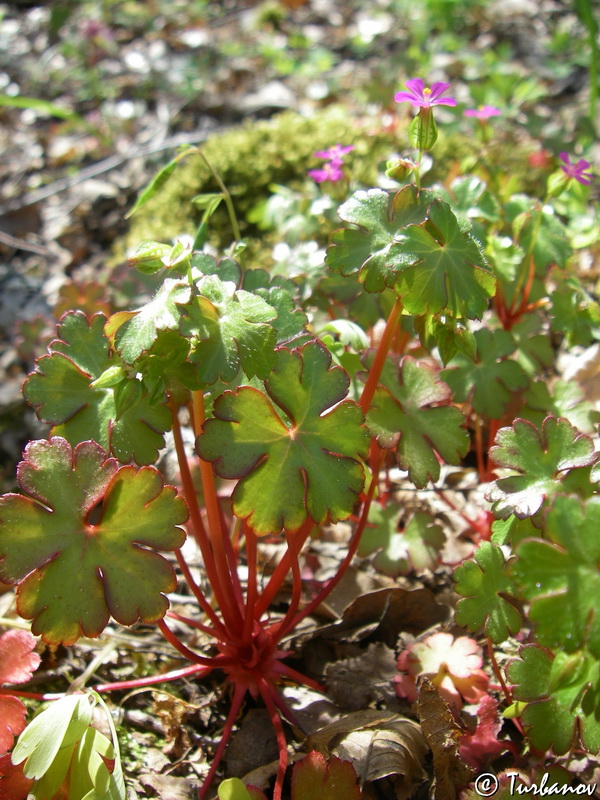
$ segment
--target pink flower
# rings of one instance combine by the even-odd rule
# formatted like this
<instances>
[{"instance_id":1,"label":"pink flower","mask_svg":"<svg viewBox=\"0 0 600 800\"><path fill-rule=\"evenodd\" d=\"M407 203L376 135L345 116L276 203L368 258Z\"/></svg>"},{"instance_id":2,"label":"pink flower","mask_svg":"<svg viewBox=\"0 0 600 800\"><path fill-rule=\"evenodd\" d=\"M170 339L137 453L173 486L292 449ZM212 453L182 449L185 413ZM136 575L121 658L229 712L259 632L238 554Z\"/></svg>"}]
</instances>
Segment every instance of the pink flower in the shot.
<instances>
[{"instance_id":1,"label":"pink flower","mask_svg":"<svg viewBox=\"0 0 600 800\"><path fill-rule=\"evenodd\" d=\"M586 172L590 166L591 163L581 158L576 164L571 163L569 155L565 152L560 152L559 157L562 162L561 168L568 177L576 180L583 185L588 185L591 183L592 175L590 172Z\"/></svg>"},{"instance_id":2,"label":"pink flower","mask_svg":"<svg viewBox=\"0 0 600 800\"><path fill-rule=\"evenodd\" d=\"M336 182L342 179L344 174L341 167L342 163L341 159L337 158L325 163L321 169L308 170L308 175L317 183L321 183L327 181Z\"/></svg>"},{"instance_id":3,"label":"pink flower","mask_svg":"<svg viewBox=\"0 0 600 800\"><path fill-rule=\"evenodd\" d=\"M325 159L341 160L344 155L355 149L354 145L343 146L339 144L336 144L326 150L322 151L318 151L314 153L314 157Z\"/></svg>"},{"instance_id":4,"label":"pink flower","mask_svg":"<svg viewBox=\"0 0 600 800\"><path fill-rule=\"evenodd\" d=\"M501 114L501 110L495 107L487 105L483 105L475 109L468 109L464 111L464 116L470 117L474 117L481 121L487 121L491 117L497 116Z\"/></svg>"},{"instance_id":5,"label":"pink flower","mask_svg":"<svg viewBox=\"0 0 600 800\"><path fill-rule=\"evenodd\" d=\"M422 79L410 79L405 84L409 91L403 91L396 93L394 98L396 102L409 101L414 107L427 108L436 105L456 106L456 99L450 97L442 98L442 96L450 86L450 83L434 82L431 87L425 87Z\"/></svg>"},{"instance_id":6,"label":"pink flower","mask_svg":"<svg viewBox=\"0 0 600 800\"><path fill-rule=\"evenodd\" d=\"M420 675L425 675L436 685L442 697L455 709L461 709L463 698L472 703L477 702L487 690L488 678L481 668L483 662L477 642L467 637L460 637L455 640L450 633L436 633L419 642L415 642L400 654L397 661L398 670L402 673L394 678L396 694L401 697L406 697L411 703L417 697L416 678Z\"/></svg>"}]
</instances>

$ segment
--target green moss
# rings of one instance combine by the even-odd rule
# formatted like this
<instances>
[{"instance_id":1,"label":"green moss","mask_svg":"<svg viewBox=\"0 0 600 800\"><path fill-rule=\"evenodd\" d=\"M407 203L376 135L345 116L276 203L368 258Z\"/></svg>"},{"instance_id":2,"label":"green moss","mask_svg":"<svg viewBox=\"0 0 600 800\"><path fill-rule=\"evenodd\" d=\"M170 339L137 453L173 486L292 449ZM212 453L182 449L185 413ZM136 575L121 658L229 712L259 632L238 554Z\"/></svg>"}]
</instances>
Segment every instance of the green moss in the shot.
<instances>
[{"instance_id":1,"label":"green moss","mask_svg":"<svg viewBox=\"0 0 600 800\"><path fill-rule=\"evenodd\" d=\"M250 122L209 139L203 146L203 153L221 177L232 196L243 235L256 235L256 230L244 220L249 209L270 195L269 186L275 182L297 187L305 181L307 169L318 166L318 160L312 157L313 152L336 143L355 144L356 148L348 162L353 179L369 185L375 178L378 161L385 158L398 145L389 133L370 135L364 126L351 119L340 110L331 110L306 118L294 112L285 112L268 121ZM193 234L201 214L192 208L191 201L195 195L205 192L219 192L218 187L200 156L187 158L159 194L132 218L130 231L126 238L126 247L130 248L145 239L168 240L183 233ZM220 207L211 221L211 229L217 234L220 246L227 246L232 236L225 209Z\"/></svg>"},{"instance_id":2,"label":"green moss","mask_svg":"<svg viewBox=\"0 0 600 800\"><path fill-rule=\"evenodd\" d=\"M352 183L373 186L378 170L392 152L407 151L405 133L396 131L396 135L380 130L374 134L367 126L369 122L352 119L340 108L332 108L308 118L291 111L280 114L268 121L250 122L212 137L203 146L203 153L220 176L231 194L243 237L262 239L262 247L256 242L257 254L265 245L265 235L245 220L248 211L271 194L270 185L276 183L298 188L307 181L306 170L319 164L312 154L337 142L355 145L355 150L347 160ZM194 234L202 214L191 205L193 196L206 192L218 192L219 188L201 156L191 156L183 162L157 196L132 217L129 233L116 245L116 255L119 259L145 239L168 241L181 234ZM520 141L512 137L508 140L499 139L492 146L494 158L504 175L513 177L514 190L541 192L540 175L529 167L527 156L535 147L528 139ZM456 133L446 135L442 132L433 152L434 160L433 168L425 177L425 185L456 176L461 161L477 154L479 146L474 137ZM211 243L220 248L228 247L233 237L226 210L223 203L210 221Z\"/></svg>"}]
</instances>

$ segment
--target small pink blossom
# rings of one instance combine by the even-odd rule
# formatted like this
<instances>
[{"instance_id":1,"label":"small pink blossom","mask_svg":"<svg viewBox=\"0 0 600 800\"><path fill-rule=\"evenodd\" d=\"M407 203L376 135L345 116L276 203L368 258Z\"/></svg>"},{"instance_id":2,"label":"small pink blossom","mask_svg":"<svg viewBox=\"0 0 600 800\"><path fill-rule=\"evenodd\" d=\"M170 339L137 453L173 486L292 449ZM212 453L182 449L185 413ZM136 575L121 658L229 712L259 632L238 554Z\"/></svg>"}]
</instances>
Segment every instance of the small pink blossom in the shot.
<instances>
[{"instance_id":1,"label":"small pink blossom","mask_svg":"<svg viewBox=\"0 0 600 800\"><path fill-rule=\"evenodd\" d=\"M583 159L580 159L577 163L573 164L570 159L569 155L565 152L560 152L559 157L562 162L561 168L568 177L576 180L583 185L590 185L592 178L592 174L589 172L585 172L591 167L590 162Z\"/></svg>"},{"instance_id":2,"label":"small pink blossom","mask_svg":"<svg viewBox=\"0 0 600 800\"><path fill-rule=\"evenodd\" d=\"M501 114L501 110L495 107L487 105L483 105L476 108L464 110L464 116L476 118L481 121L486 121L490 118Z\"/></svg>"},{"instance_id":3,"label":"small pink blossom","mask_svg":"<svg viewBox=\"0 0 600 800\"><path fill-rule=\"evenodd\" d=\"M450 86L450 83L434 82L430 87L426 87L420 78L407 80L405 84L409 91L403 91L396 93L394 98L396 102L409 101L413 107L427 108L437 105L456 106L456 99L451 97L442 98L442 96Z\"/></svg>"},{"instance_id":4,"label":"small pink blossom","mask_svg":"<svg viewBox=\"0 0 600 800\"><path fill-rule=\"evenodd\" d=\"M334 183L342 179L344 175L342 168L342 161L338 158L325 163L321 169L308 170L308 175L317 183L322 183L326 181L330 181Z\"/></svg>"},{"instance_id":5,"label":"small pink blossom","mask_svg":"<svg viewBox=\"0 0 600 800\"><path fill-rule=\"evenodd\" d=\"M399 655L397 662L398 669L402 673L394 678L396 693L412 702L417 698L416 678L421 675L427 676L438 689L440 693L454 709L461 709L463 698L471 703L477 702L486 693L489 680L481 668L483 661L479 646L475 640L467 637L460 637L455 640L450 633L437 633L411 645Z\"/></svg>"},{"instance_id":6,"label":"small pink blossom","mask_svg":"<svg viewBox=\"0 0 600 800\"><path fill-rule=\"evenodd\" d=\"M341 160L343 156L355 149L354 145L343 146L338 143L323 151L318 151L314 153L314 157L330 160Z\"/></svg>"}]
</instances>

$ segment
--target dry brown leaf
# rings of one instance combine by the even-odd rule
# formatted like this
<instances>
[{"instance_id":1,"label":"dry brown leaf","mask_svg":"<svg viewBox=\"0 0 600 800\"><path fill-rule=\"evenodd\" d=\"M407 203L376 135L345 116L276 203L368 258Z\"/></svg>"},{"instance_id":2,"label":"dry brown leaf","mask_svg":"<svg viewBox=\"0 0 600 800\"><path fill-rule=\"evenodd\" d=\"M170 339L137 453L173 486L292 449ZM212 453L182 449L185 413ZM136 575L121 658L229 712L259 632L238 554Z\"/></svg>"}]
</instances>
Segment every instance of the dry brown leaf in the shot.
<instances>
[{"instance_id":1,"label":"dry brown leaf","mask_svg":"<svg viewBox=\"0 0 600 800\"><path fill-rule=\"evenodd\" d=\"M351 761L362 783L376 780L389 776L395 776L400 797L408 795L410 789L426 777L422 764L428 749L419 726L413 721L399 715L373 709L365 709L348 715L309 737L306 744L308 750L317 750L327 756L333 754L344 760Z\"/></svg>"},{"instance_id":2,"label":"dry brown leaf","mask_svg":"<svg viewBox=\"0 0 600 800\"><path fill-rule=\"evenodd\" d=\"M268 712L264 709L250 709L244 716L230 742L226 752L226 771L227 777L240 777L251 771L256 769L277 759L278 753L277 743L270 720Z\"/></svg>"},{"instance_id":3,"label":"dry brown leaf","mask_svg":"<svg viewBox=\"0 0 600 800\"><path fill-rule=\"evenodd\" d=\"M390 647L394 647L401 632L408 632L416 635L438 623L446 621L449 615L449 608L436 603L433 593L428 589L407 590L394 587L373 592L359 597L345 610L340 627L344 630L348 629L353 630L367 627L370 634L374 625L377 639L384 642Z\"/></svg>"},{"instance_id":4,"label":"dry brown leaf","mask_svg":"<svg viewBox=\"0 0 600 800\"><path fill-rule=\"evenodd\" d=\"M392 681L398 671L394 651L381 642L370 644L366 651L357 656L338 660L327 667L327 684L328 692L337 704L349 710L358 710L364 708L377 701L389 702L396 699Z\"/></svg>"},{"instance_id":5,"label":"dry brown leaf","mask_svg":"<svg viewBox=\"0 0 600 800\"><path fill-rule=\"evenodd\" d=\"M427 677L421 677L417 684L418 691L417 708L423 734L432 752L435 778L435 800L455 800L460 789L468 785L474 776L474 771L463 762L459 755L459 741L463 733L452 714L448 705L432 682Z\"/></svg>"}]
</instances>

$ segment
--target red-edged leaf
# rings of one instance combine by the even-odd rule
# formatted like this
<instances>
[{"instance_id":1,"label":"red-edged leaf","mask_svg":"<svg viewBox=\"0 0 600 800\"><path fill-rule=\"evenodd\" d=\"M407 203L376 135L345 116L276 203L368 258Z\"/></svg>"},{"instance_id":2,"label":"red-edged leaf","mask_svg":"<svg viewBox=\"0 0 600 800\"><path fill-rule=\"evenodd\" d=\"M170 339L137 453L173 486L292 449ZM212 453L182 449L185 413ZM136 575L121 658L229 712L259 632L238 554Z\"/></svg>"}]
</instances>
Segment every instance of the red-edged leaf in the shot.
<instances>
[{"instance_id":1,"label":"red-edged leaf","mask_svg":"<svg viewBox=\"0 0 600 800\"><path fill-rule=\"evenodd\" d=\"M160 472L148 466L138 470L131 466L121 468L93 441L84 442L73 449L64 438L30 442L18 469L20 486L29 496L10 494L0 498L0 577L9 583L18 584L17 599L19 614L34 621L31 629L49 643L72 643L82 635L97 637L108 622L109 614L126 626L138 620L154 622L162 618L168 606L165 594L175 588L176 580L172 568L155 550L175 550L182 545L186 534L177 526L187 520L187 507L172 487L164 486ZM96 522L91 515L100 514Z\"/></svg>"},{"instance_id":2,"label":"red-edged leaf","mask_svg":"<svg viewBox=\"0 0 600 800\"><path fill-rule=\"evenodd\" d=\"M290 531L298 530L309 517L318 524L328 519L335 521L349 517L365 482L360 458L368 452L368 435L360 408L352 401L344 400L350 382L343 369L331 365L331 355L321 343L314 341L291 351L284 348L278 349L275 369L265 383L269 397L252 387L243 386L235 392L224 392L215 403L215 418L207 422L197 444L200 457L214 463L215 471L223 478L241 478L234 491L233 506L236 516L245 519L258 534L277 533L284 527Z\"/></svg>"},{"instance_id":3,"label":"red-edged leaf","mask_svg":"<svg viewBox=\"0 0 600 800\"><path fill-rule=\"evenodd\" d=\"M306 756L294 766L292 777L292 800L315 800L319 798L330 800L361 800L362 794L355 770L350 762L341 760L335 756L331 756L329 763L321 753L314 751Z\"/></svg>"}]
</instances>

